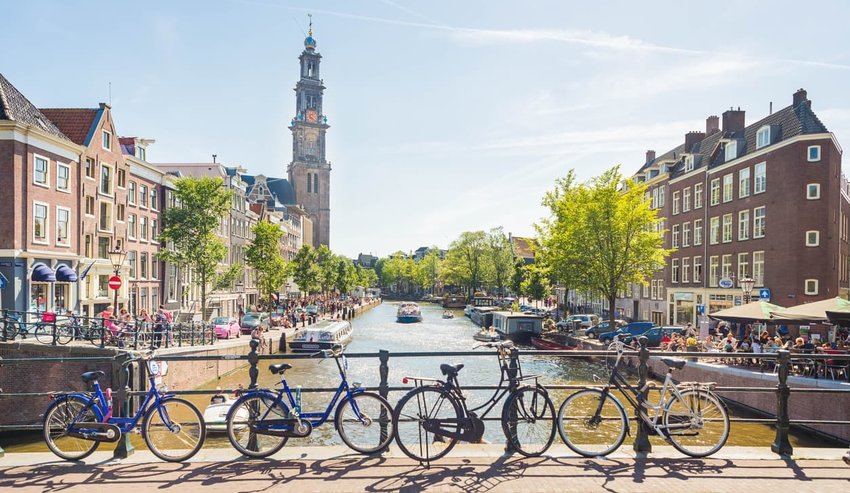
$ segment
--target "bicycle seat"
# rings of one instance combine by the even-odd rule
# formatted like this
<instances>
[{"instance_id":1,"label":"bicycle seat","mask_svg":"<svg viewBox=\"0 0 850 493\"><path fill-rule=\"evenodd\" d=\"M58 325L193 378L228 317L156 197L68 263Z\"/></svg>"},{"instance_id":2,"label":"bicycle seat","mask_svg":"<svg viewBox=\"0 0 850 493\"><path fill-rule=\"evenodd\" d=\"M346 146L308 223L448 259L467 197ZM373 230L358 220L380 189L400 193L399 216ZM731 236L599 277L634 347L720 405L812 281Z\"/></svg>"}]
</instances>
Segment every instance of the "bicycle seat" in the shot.
<instances>
[{"instance_id":1,"label":"bicycle seat","mask_svg":"<svg viewBox=\"0 0 850 493\"><path fill-rule=\"evenodd\" d=\"M88 383L98 380L101 377L105 376L105 371L89 371L91 372L86 372L81 375L83 382Z\"/></svg>"},{"instance_id":2,"label":"bicycle seat","mask_svg":"<svg viewBox=\"0 0 850 493\"><path fill-rule=\"evenodd\" d=\"M669 367L676 369L682 369L686 364L686 360L681 359L669 358L661 358L662 362Z\"/></svg>"},{"instance_id":3,"label":"bicycle seat","mask_svg":"<svg viewBox=\"0 0 850 493\"><path fill-rule=\"evenodd\" d=\"M451 377L456 376L460 370L464 367L464 364L457 364L453 365L447 364L440 364L440 370L443 375Z\"/></svg>"},{"instance_id":4,"label":"bicycle seat","mask_svg":"<svg viewBox=\"0 0 850 493\"><path fill-rule=\"evenodd\" d=\"M283 363L279 364L273 364L269 366L269 369L272 374L282 374L287 370L292 368L291 364L286 363Z\"/></svg>"}]
</instances>

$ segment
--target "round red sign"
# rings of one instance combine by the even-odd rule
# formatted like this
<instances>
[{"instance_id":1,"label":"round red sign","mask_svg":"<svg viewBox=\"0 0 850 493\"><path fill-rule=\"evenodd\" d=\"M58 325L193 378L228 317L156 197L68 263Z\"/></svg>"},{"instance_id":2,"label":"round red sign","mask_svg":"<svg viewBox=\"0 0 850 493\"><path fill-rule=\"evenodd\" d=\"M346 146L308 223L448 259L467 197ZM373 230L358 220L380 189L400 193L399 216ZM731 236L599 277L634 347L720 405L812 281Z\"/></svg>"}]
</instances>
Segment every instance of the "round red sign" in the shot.
<instances>
[{"instance_id":1,"label":"round red sign","mask_svg":"<svg viewBox=\"0 0 850 493\"><path fill-rule=\"evenodd\" d=\"M121 287L122 283L122 281L120 277L116 276L111 276L108 281L108 287L113 290L117 290Z\"/></svg>"}]
</instances>

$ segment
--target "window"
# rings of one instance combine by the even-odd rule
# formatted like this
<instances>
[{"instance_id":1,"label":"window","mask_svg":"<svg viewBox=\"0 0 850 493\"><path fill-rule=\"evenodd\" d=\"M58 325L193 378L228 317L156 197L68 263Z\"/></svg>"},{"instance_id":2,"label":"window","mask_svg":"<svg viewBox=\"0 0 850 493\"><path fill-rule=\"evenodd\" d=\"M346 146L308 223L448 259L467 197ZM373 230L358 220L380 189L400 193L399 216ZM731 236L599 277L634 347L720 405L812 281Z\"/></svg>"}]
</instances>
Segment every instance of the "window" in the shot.
<instances>
[{"instance_id":1,"label":"window","mask_svg":"<svg viewBox=\"0 0 850 493\"><path fill-rule=\"evenodd\" d=\"M690 273L690 258L682 258L682 283L689 283Z\"/></svg>"},{"instance_id":2,"label":"window","mask_svg":"<svg viewBox=\"0 0 850 493\"><path fill-rule=\"evenodd\" d=\"M112 231L112 204L105 202L100 202L99 230L104 231Z\"/></svg>"},{"instance_id":3,"label":"window","mask_svg":"<svg viewBox=\"0 0 850 493\"><path fill-rule=\"evenodd\" d=\"M753 238L761 238L765 236L766 222L766 208L763 206L754 209L753 213L754 217L753 232Z\"/></svg>"},{"instance_id":4,"label":"window","mask_svg":"<svg viewBox=\"0 0 850 493\"><path fill-rule=\"evenodd\" d=\"M665 189L663 186L659 187L658 188L658 207L664 207L665 205Z\"/></svg>"},{"instance_id":5,"label":"window","mask_svg":"<svg viewBox=\"0 0 850 493\"><path fill-rule=\"evenodd\" d=\"M111 196L112 194L112 169L107 165L101 163L100 184L99 190L101 194Z\"/></svg>"},{"instance_id":6,"label":"window","mask_svg":"<svg viewBox=\"0 0 850 493\"><path fill-rule=\"evenodd\" d=\"M672 274L671 282L674 283L678 283L679 281L679 260L677 259L672 259L672 266L671 270Z\"/></svg>"},{"instance_id":7,"label":"window","mask_svg":"<svg viewBox=\"0 0 850 493\"><path fill-rule=\"evenodd\" d=\"M758 251L753 253L753 278L755 282L755 286L764 286L764 251Z\"/></svg>"},{"instance_id":8,"label":"window","mask_svg":"<svg viewBox=\"0 0 850 493\"><path fill-rule=\"evenodd\" d=\"M137 154L137 158L143 161L146 161L146 150L144 147L138 146L136 148Z\"/></svg>"},{"instance_id":9,"label":"window","mask_svg":"<svg viewBox=\"0 0 850 493\"><path fill-rule=\"evenodd\" d=\"M751 180L749 168L744 168L739 171L739 198L743 198L749 196L750 192L750 184Z\"/></svg>"},{"instance_id":10,"label":"window","mask_svg":"<svg viewBox=\"0 0 850 493\"><path fill-rule=\"evenodd\" d=\"M129 268L129 276L132 280L137 277L137 270L136 251L127 251L127 257Z\"/></svg>"},{"instance_id":11,"label":"window","mask_svg":"<svg viewBox=\"0 0 850 493\"><path fill-rule=\"evenodd\" d=\"M151 219L151 240L156 240L158 236L158 232L157 221L156 219Z\"/></svg>"},{"instance_id":12,"label":"window","mask_svg":"<svg viewBox=\"0 0 850 493\"><path fill-rule=\"evenodd\" d=\"M139 278L147 278L148 256L148 252L141 252L139 256L140 262L140 267Z\"/></svg>"},{"instance_id":13,"label":"window","mask_svg":"<svg viewBox=\"0 0 850 493\"><path fill-rule=\"evenodd\" d=\"M312 173L307 173L307 193L312 193Z\"/></svg>"},{"instance_id":14,"label":"window","mask_svg":"<svg viewBox=\"0 0 850 493\"><path fill-rule=\"evenodd\" d=\"M150 208L153 210L158 210L159 207L158 202L158 196L157 191L155 188L151 188L150 193Z\"/></svg>"},{"instance_id":15,"label":"window","mask_svg":"<svg viewBox=\"0 0 850 493\"><path fill-rule=\"evenodd\" d=\"M98 239L98 258L103 259L108 259L108 253L110 249L110 238L101 236Z\"/></svg>"},{"instance_id":16,"label":"window","mask_svg":"<svg viewBox=\"0 0 850 493\"><path fill-rule=\"evenodd\" d=\"M710 186L710 204L713 206L720 204L720 179L718 178L711 181Z\"/></svg>"},{"instance_id":17,"label":"window","mask_svg":"<svg viewBox=\"0 0 850 493\"><path fill-rule=\"evenodd\" d=\"M118 169L116 176L117 180L117 186L120 188L126 188L126 170L122 169Z\"/></svg>"},{"instance_id":18,"label":"window","mask_svg":"<svg viewBox=\"0 0 850 493\"><path fill-rule=\"evenodd\" d=\"M682 226L682 247L686 247L690 246L690 222L685 222Z\"/></svg>"},{"instance_id":19,"label":"window","mask_svg":"<svg viewBox=\"0 0 850 493\"><path fill-rule=\"evenodd\" d=\"M317 194L319 193L319 179L318 174L314 174L313 185L313 192Z\"/></svg>"},{"instance_id":20,"label":"window","mask_svg":"<svg viewBox=\"0 0 850 493\"><path fill-rule=\"evenodd\" d=\"M116 221L120 222L124 222L125 216L125 205L123 204L118 204L117 206L116 217Z\"/></svg>"},{"instance_id":21,"label":"window","mask_svg":"<svg viewBox=\"0 0 850 493\"><path fill-rule=\"evenodd\" d=\"M821 157L821 148L818 144L814 146L809 146L807 150L807 161L812 162L820 161Z\"/></svg>"},{"instance_id":22,"label":"window","mask_svg":"<svg viewBox=\"0 0 850 493\"><path fill-rule=\"evenodd\" d=\"M654 280L651 280L651 299L656 299L658 294L657 285L656 280L652 279Z\"/></svg>"},{"instance_id":23,"label":"window","mask_svg":"<svg viewBox=\"0 0 850 493\"><path fill-rule=\"evenodd\" d=\"M111 150L112 148L112 137L111 133L105 130L103 130L102 135L102 147L107 150Z\"/></svg>"},{"instance_id":24,"label":"window","mask_svg":"<svg viewBox=\"0 0 850 493\"><path fill-rule=\"evenodd\" d=\"M89 216L94 216L95 212L95 202L94 197L90 196L86 196L85 199L85 214Z\"/></svg>"},{"instance_id":25,"label":"window","mask_svg":"<svg viewBox=\"0 0 850 493\"><path fill-rule=\"evenodd\" d=\"M131 206L136 204L136 182L132 181L130 181L128 185L128 202Z\"/></svg>"},{"instance_id":26,"label":"window","mask_svg":"<svg viewBox=\"0 0 850 493\"><path fill-rule=\"evenodd\" d=\"M756 150L766 146L770 144L770 126L764 126L757 131L756 145Z\"/></svg>"},{"instance_id":27,"label":"window","mask_svg":"<svg viewBox=\"0 0 850 493\"><path fill-rule=\"evenodd\" d=\"M724 153L725 151L725 162L731 161L737 158L737 141L731 141L726 143Z\"/></svg>"},{"instance_id":28,"label":"window","mask_svg":"<svg viewBox=\"0 0 850 493\"><path fill-rule=\"evenodd\" d=\"M693 282L697 283L701 282L702 274L702 267L701 256L695 256L693 259Z\"/></svg>"},{"instance_id":29,"label":"window","mask_svg":"<svg viewBox=\"0 0 850 493\"><path fill-rule=\"evenodd\" d=\"M815 247L819 245L819 231L806 231L806 247Z\"/></svg>"},{"instance_id":30,"label":"window","mask_svg":"<svg viewBox=\"0 0 850 493\"><path fill-rule=\"evenodd\" d=\"M719 279L718 273L719 267L719 256L710 256L709 277L709 287L717 287Z\"/></svg>"},{"instance_id":31,"label":"window","mask_svg":"<svg viewBox=\"0 0 850 493\"><path fill-rule=\"evenodd\" d=\"M57 212L57 243L63 245L69 245L70 241L69 237L70 233L69 226L70 228L70 209L57 207L56 214Z\"/></svg>"},{"instance_id":32,"label":"window","mask_svg":"<svg viewBox=\"0 0 850 493\"><path fill-rule=\"evenodd\" d=\"M148 189L146 185L139 185L139 206L146 208L148 207L148 198L147 191Z\"/></svg>"},{"instance_id":33,"label":"window","mask_svg":"<svg viewBox=\"0 0 850 493\"><path fill-rule=\"evenodd\" d=\"M713 245L719 243L720 217L712 217L710 220L710 232L709 243Z\"/></svg>"},{"instance_id":34,"label":"window","mask_svg":"<svg viewBox=\"0 0 850 493\"><path fill-rule=\"evenodd\" d=\"M63 191L70 192L70 167L66 165L57 163L57 189Z\"/></svg>"},{"instance_id":35,"label":"window","mask_svg":"<svg viewBox=\"0 0 850 493\"><path fill-rule=\"evenodd\" d=\"M733 180L734 178L732 173L723 176L723 202L730 202L733 198Z\"/></svg>"},{"instance_id":36,"label":"window","mask_svg":"<svg viewBox=\"0 0 850 493\"><path fill-rule=\"evenodd\" d=\"M48 235L47 229L48 211L48 204L34 203L33 215L34 219L33 238L35 242L46 243Z\"/></svg>"},{"instance_id":37,"label":"window","mask_svg":"<svg viewBox=\"0 0 850 493\"><path fill-rule=\"evenodd\" d=\"M134 239L137 237L136 222L136 214L129 214L127 218L127 232L129 238Z\"/></svg>"},{"instance_id":38,"label":"window","mask_svg":"<svg viewBox=\"0 0 850 493\"><path fill-rule=\"evenodd\" d=\"M672 248L678 248L679 246L679 239L680 229L679 225L674 225L672 228Z\"/></svg>"},{"instance_id":39,"label":"window","mask_svg":"<svg viewBox=\"0 0 850 493\"><path fill-rule=\"evenodd\" d=\"M108 298L109 294L108 283L108 278L111 276L105 275L98 275L98 292L97 296L101 298Z\"/></svg>"},{"instance_id":40,"label":"window","mask_svg":"<svg viewBox=\"0 0 850 493\"><path fill-rule=\"evenodd\" d=\"M85 158L85 177L94 179L95 175L95 161L91 158Z\"/></svg>"},{"instance_id":41,"label":"window","mask_svg":"<svg viewBox=\"0 0 850 493\"><path fill-rule=\"evenodd\" d=\"M805 279L805 295L818 295L818 279Z\"/></svg>"},{"instance_id":42,"label":"window","mask_svg":"<svg viewBox=\"0 0 850 493\"><path fill-rule=\"evenodd\" d=\"M86 235L85 236L85 243L84 256L88 258L92 258L93 250L93 239L92 235L88 234Z\"/></svg>"},{"instance_id":43,"label":"window","mask_svg":"<svg viewBox=\"0 0 850 493\"><path fill-rule=\"evenodd\" d=\"M139 216L139 227L140 239L146 241L148 238L148 226L147 217L143 216Z\"/></svg>"},{"instance_id":44,"label":"window","mask_svg":"<svg viewBox=\"0 0 850 493\"><path fill-rule=\"evenodd\" d=\"M820 198L820 184L807 184L807 200L815 200Z\"/></svg>"},{"instance_id":45,"label":"window","mask_svg":"<svg viewBox=\"0 0 850 493\"><path fill-rule=\"evenodd\" d=\"M694 240L693 245L698 246L702 244L702 229L703 231L702 223L702 219L694 220Z\"/></svg>"},{"instance_id":46,"label":"window","mask_svg":"<svg viewBox=\"0 0 850 493\"><path fill-rule=\"evenodd\" d=\"M738 253L738 272L737 276L739 280L744 278L749 275L749 263L748 259L749 255L748 253Z\"/></svg>"},{"instance_id":47,"label":"window","mask_svg":"<svg viewBox=\"0 0 850 493\"><path fill-rule=\"evenodd\" d=\"M694 156L692 155L686 155L684 159L685 167L685 172L689 172L693 170L694 168Z\"/></svg>"},{"instance_id":48,"label":"window","mask_svg":"<svg viewBox=\"0 0 850 493\"><path fill-rule=\"evenodd\" d=\"M722 261L721 276L724 278L731 278L732 274L732 254L727 254L722 256Z\"/></svg>"},{"instance_id":49,"label":"window","mask_svg":"<svg viewBox=\"0 0 850 493\"><path fill-rule=\"evenodd\" d=\"M738 232L738 241L749 240L749 233L750 215L749 210L743 210L739 211Z\"/></svg>"},{"instance_id":50,"label":"window","mask_svg":"<svg viewBox=\"0 0 850 493\"><path fill-rule=\"evenodd\" d=\"M699 183L694 185L694 209L698 209L702 207L703 203L703 183Z\"/></svg>"},{"instance_id":51,"label":"window","mask_svg":"<svg viewBox=\"0 0 850 493\"><path fill-rule=\"evenodd\" d=\"M754 194L762 193L766 191L766 162L755 164L754 169Z\"/></svg>"},{"instance_id":52,"label":"window","mask_svg":"<svg viewBox=\"0 0 850 493\"><path fill-rule=\"evenodd\" d=\"M151 254L150 267L150 271L149 275L151 279L158 279L158 277L159 261L152 255Z\"/></svg>"},{"instance_id":53,"label":"window","mask_svg":"<svg viewBox=\"0 0 850 493\"><path fill-rule=\"evenodd\" d=\"M44 157L34 155L34 183L43 186L48 187L49 162L47 158L42 158Z\"/></svg>"},{"instance_id":54,"label":"window","mask_svg":"<svg viewBox=\"0 0 850 493\"><path fill-rule=\"evenodd\" d=\"M689 187L683 190L683 197L682 208L683 212L688 212L691 208L691 188Z\"/></svg>"},{"instance_id":55,"label":"window","mask_svg":"<svg viewBox=\"0 0 850 493\"><path fill-rule=\"evenodd\" d=\"M680 210L680 192L677 191L673 193L672 214L674 215L679 214Z\"/></svg>"},{"instance_id":56,"label":"window","mask_svg":"<svg viewBox=\"0 0 850 493\"><path fill-rule=\"evenodd\" d=\"M722 232L722 239L723 243L728 243L732 241L732 230L733 218L731 213L723 215Z\"/></svg>"}]
</instances>

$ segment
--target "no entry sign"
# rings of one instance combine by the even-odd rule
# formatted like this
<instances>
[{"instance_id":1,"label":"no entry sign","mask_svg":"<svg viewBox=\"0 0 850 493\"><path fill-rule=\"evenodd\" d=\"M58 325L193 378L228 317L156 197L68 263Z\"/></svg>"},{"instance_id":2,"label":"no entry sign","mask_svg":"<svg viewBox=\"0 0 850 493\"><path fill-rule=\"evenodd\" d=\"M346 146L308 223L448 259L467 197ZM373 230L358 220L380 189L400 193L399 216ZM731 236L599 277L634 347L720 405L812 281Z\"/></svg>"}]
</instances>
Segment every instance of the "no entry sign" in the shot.
<instances>
[{"instance_id":1,"label":"no entry sign","mask_svg":"<svg viewBox=\"0 0 850 493\"><path fill-rule=\"evenodd\" d=\"M108 281L108 287L113 290L117 290L121 287L122 283L122 281L120 277L116 276L111 276Z\"/></svg>"}]
</instances>

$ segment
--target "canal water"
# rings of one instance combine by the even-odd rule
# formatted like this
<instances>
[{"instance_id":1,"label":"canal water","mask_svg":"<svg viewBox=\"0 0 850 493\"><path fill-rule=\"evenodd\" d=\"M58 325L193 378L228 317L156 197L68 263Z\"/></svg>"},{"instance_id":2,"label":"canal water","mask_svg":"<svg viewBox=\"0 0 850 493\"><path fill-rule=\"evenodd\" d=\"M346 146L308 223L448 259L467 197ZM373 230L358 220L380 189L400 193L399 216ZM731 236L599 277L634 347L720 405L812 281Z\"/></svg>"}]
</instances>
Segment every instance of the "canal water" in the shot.
<instances>
[{"instance_id":1,"label":"canal water","mask_svg":"<svg viewBox=\"0 0 850 493\"><path fill-rule=\"evenodd\" d=\"M385 302L353 320L353 340L346 353L376 353L382 349L389 351L389 386L406 386L401 382L404 376L443 378L439 371L440 363L461 363L465 365L459 375L461 386L497 385L500 375L497 357L492 350L479 349L483 356L466 356L393 357L393 353L431 351L471 351L476 343L472 337L479 329L458 309L453 319L442 319L443 308L429 303L422 303L423 322L413 324L401 324L394 322L398 303ZM529 347L521 352L522 373L540 375L540 381L545 385L594 384L594 375L604 380L609 374L605 362L547 356L534 356L534 349ZM334 360L305 359L289 361L294 367L286 372L288 385L308 388L336 388L341 380ZM748 423L733 423L728 445L769 447L775 437L775 430L768 425ZM348 358L348 382L360 382L367 388L376 389L380 380L378 358ZM312 435L303 439L291 439L286 446L329 444L343 444L332 424L334 409L330 409L329 423L314 429ZM211 380L201 387L206 389L248 387L248 366ZM47 451L38 434L5 441L2 445L8 451ZM321 412L327 408L333 394L304 392L302 396L303 412ZM260 361L259 387L274 388L281 378L268 372L269 361ZM499 421L486 421L485 441L503 444L504 438ZM792 446L825 446L824 442L802 432L792 434ZM492 395L492 391L467 391L470 407L483 403ZM224 435L209 434L206 447L230 447ZM554 390L549 391L556 411L562 402L573 390ZM202 411L209 401L209 396L190 396ZM486 417L498 418L501 413L501 401ZM143 450L145 446L139 435L133 435L133 443ZM391 392L389 400L394 405L403 392ZM662 440L652 438L653 444L664 445ZM743 416L741 411L733 410L734 415Z\"/></svg>"}]
</instances>

